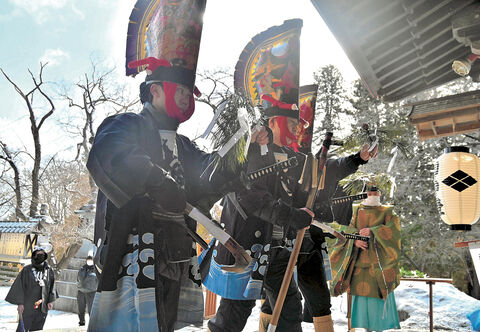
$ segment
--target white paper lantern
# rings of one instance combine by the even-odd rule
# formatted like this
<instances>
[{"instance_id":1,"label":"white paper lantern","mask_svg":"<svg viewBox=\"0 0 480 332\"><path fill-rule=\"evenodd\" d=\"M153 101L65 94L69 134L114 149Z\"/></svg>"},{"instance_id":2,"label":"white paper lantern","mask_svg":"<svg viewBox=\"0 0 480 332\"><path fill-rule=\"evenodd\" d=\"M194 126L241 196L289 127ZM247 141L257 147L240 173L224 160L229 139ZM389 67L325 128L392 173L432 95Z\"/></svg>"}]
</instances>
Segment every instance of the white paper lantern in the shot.
<instances>
[{"instance_id":1,"label":"white paper lantern","mask_svg":"<svg viewBox=\"0 0 480 332\"><path fill-rule=\"evenodd\" d=\"M441 218L445 223L450 225L452 230L471 230L471 225L477 222L480 217L480 160L476 155L470 154L468 147L449 147L445 149L445 153L436 160L435 167L435 187L438 205L440 212Z\"/></svg>"}]
</instances>

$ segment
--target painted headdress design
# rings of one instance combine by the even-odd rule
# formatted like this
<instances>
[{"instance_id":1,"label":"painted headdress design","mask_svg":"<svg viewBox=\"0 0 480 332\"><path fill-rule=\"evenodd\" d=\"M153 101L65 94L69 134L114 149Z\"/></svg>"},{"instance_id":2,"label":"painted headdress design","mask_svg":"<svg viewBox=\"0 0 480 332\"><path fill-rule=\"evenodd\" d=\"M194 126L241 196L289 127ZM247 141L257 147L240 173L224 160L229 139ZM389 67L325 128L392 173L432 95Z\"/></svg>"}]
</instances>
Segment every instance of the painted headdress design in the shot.
<instances>
[{"instance_id":1,"label":"painted headdress design","mask_svg":"<svg viewBox=\"0 0 480 332\"><path fill-rule=\"evenodd\" d=\"M147 75L146 82L155 81L165 81L183 84L193 91L203 23L203 15L205 8L206 0L140 0L135 4L129 19L126 54L126 74L134 76L143 70L147 69Z\"/></svg>"},{"instance_id":2,"label":"painted headdress design","mask_svg":"<svg viewBox=\"0 0 480 332\"><path fill-rule=\"evenodd\" d=\"M264 113L267 117L284 116L298 119L299 115L298 108L299 80L299 59L300 34L303 23L301 19L286 20L282 25L272 27L254 37L246 46L240 56L235 68L234 79L235 91L249 99L254 106L261 105Z\"/></svg>"},{"instance_id":3,"label":"painted headdress design","mask_svg":"<svg viewBox=\"0 0 480 332\"><path fill-rule=\"evenodd\" d=\"M189 105L186 110L180 110L174 98L178 84L185 86L199 97L199 92L195 85L195 77L201 36L203 24L203 15L205 8L206 0L138 0L134 7L130 16L127 38L126 59L126 74L134 76L144 69L147 73L145 84L162 83L166 98L166 111L170 117L174 118L181 122L188 120L194 112L195 105L193 95L190 98Z\"/></svg>"},{"instance_id":4,"label":"painted headdress design","mask_svg":"<svg viewBox=\"0 0 480 332\"><path fill-rule=\"evenodd\" d=\"M313 134L315 113L318 85L314 84L311 85L301 86L299 96L299 103L300 115L299 126L296 133L297 139L298 148L300 152L306 153L311 152L311 147Z\"/></svg>"}]
</instances>

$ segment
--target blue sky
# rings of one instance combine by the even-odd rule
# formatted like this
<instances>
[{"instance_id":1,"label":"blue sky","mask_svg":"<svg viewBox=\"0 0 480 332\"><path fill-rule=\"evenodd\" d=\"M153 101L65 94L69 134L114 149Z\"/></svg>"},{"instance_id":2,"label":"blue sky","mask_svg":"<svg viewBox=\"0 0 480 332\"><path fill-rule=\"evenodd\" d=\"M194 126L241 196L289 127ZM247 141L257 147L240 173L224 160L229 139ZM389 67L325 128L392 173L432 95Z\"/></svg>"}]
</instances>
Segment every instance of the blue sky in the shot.
<instances>
[{"instance_id":1,"label":"blue sky","mask_svg":"<svg viewBox=\"0 0 480 332\"><path fill-rule=\"evenodd\" d=\"M37 76L40 61L50 63L45 67L43 77L51 96L62 86L68 86L77 81L81 75L89 70L91 59L97 59L122 69L123 63L118 64L112 51L112 25L118 21L118 1L88 0L5 0L0 3L0 40L2 44L2 51L0 55L0 66L24 91L28 91L33 87L28 68ZM2 103L0 110L0 137L10 145L19 148L23 146L31 147L31 138L27 113L24 102L2 75L0 79L0 96ZM47 153L54 153L58 143L66 134L56 127L58 118L66 109L64 104L57 100L55 104L57 108L55 116L48 119L41 133ZM126 32L118 33L119 39L125 39ZM68 148L68 142L62 149ZM128 14L125 19L128 24Z\"/></svg>"},{"instance_id":2,"label":"blue sky","mask_svg":"<svg viewBox=\"0 0 480 332\"><path fill-rule=\"evenodd\" d=\"M135 88L144 76L134 79L123 76L126 33L128 18L135 2L130 0L2 0L0 4L0 65L13 80L28 91L32 86L28 69L37 74L40 61L50 61L44 72L44 78L52 89L62 84L67 85L77 81L81 75L89 70L91 58L98 59L118 69L117 77L120 82L127 82ZM313 72L321 66L333 63L341 70L347 80L354 80L357 76L344 53L327 28L309 0L246 0L242 1L222 0L207 0L198 70L211 69L219 67L234 67L240 53L251 37L273 25L280 25L285 19L300 18L304 20L301 43L301 84L312 83ZM0 75L0 96L2 103L0 110L0 138L15 146L30 145L27 112L21 99L6 80ZM44 140L48 152L54 152L65 133L57 129L53 118L45 129ZM184 133L192 137L202 131L208 123L211 113L207 117L198 108L192 120L184 126ZM66 111L59 102L57 112Z\"/></svg>"},{"instance_id":3,"label":"blue sky","mask_svg":"<svg viewBox=\"0 0 480 332\"><path fill-rule=\"evenodd\" d=\"M31 82L27 68L31 69L33 73L38 73L39 61L48 62L44 76L47 81L56 82L76 80L89 66L91 57L105 58L109 56L108 23L113 20L116 12L113 2L86 0L79 1L45 0L28 1L24 0L1 1L0 8L0 39L2 46L2 51L0 55L0 67L16 82L25 87L30 87ZM16 119L19 113L12 109L13 104L15 94L14 90L2 76L0 80L0 98L11 105L4 105L0 110L0 117L10 119Z\"/></svg>"}]
</instances>

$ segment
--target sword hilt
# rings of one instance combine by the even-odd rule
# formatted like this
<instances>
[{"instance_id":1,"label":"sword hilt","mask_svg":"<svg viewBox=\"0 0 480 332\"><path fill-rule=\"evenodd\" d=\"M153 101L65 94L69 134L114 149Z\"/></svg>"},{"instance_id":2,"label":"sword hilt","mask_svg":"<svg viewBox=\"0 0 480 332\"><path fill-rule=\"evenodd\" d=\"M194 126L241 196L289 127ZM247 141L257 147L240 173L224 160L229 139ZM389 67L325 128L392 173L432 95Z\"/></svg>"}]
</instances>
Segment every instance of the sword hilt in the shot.
<instances>
[{"instance_id":1,"label":"sword hilt","mask_svg":"<svg viewBox=\"0 0 480 332\"><path fill-rule=\"evenodd\" d=\"M362 193L360 194L348 196L345 196L332 199L331 202L332 205L344 203L348 202L352 202L356 200L361 200L366 199L368 195L366 193Z\"/></svg>"},{"instance_id":2,"label":"sword hilt","mask_svg":"<svg viewBox=\"0 0 480 332\"><path fill-rule=\"evenodd\" d=\"M364 241L368 243L370 238L369 236L363 236L358 234L354 234L346 233L342 231L341 233L345 238L353 240L359 240Z\"/></svg>"},{"instance_id":3,"label":"sword hilt","mask_svg":"<svg viewBox=\"0 0 480 332\"><path fill-rule=\"evenodd\" d=\"M296 157L292 157L284 161L274 164L255 171L251 172L247 174L247 178L251 181L255 180L263 176L271 174L276 172L282 170L290 168L295 167L298 165L298 161Z\"/></svg>"}]
</instances>

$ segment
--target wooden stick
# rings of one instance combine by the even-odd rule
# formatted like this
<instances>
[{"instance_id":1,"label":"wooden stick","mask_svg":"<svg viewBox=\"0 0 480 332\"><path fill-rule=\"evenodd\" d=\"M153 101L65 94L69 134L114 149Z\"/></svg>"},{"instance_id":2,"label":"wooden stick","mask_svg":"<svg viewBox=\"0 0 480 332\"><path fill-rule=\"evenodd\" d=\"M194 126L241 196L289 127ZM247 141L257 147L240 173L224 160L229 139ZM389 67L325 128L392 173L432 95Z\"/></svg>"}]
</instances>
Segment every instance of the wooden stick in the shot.
<instances>
[{"instance_id":1,"label":"wooden stick","mask_svg":"<svg viewBox=\"0 0 480 332\"><path fill-rule=\"evenodd\" d=\"M275 332L283 305L289 286L297 260L303 240L305 232L307 228L298 231L292 253L291 253L286 270L278 296L275 305L274 310L272 314L272 319L269 325L267 332Z\"/></svg>"},{"instance_id":2,"label":"wooden stick","mask_svg":"<svg viewBox=\"0 0 480 332\"><path fill-rule=\"evenodd\" d=\"M278 296L275 305L272 315L272 319L269 325L267 332L274 332L276 329L290 282L293 275L294 268L296 264L303 240L307 227L298 231L297 234L293 250L290 256L289 260ZM331 142L332 134L331 132L327 132L320 151L320 160L316 160L310 152L308 155L299 184L303 183L303 177L307 169L308 162L312 162L312 169L311 186L306 204L306 208L311 211L314 205L317 192L322 176L323 171L327 158L327 153ZM314 216L312 215L312 221Z\"/></svg>"},{"instance_id":3,"label":"wooden stick","mask_svg":"<svg viewBox=\"0 0 480 332\"><path fill-rule=\"evenodd\" d=\"M352 329L351 324L351 317L352 297L351 293L347 293L347 317L348 331L351 332L352 330L355 331L355 329Z\"/></svg>"}]
</instances>

